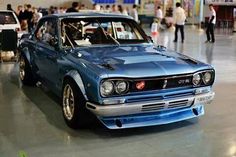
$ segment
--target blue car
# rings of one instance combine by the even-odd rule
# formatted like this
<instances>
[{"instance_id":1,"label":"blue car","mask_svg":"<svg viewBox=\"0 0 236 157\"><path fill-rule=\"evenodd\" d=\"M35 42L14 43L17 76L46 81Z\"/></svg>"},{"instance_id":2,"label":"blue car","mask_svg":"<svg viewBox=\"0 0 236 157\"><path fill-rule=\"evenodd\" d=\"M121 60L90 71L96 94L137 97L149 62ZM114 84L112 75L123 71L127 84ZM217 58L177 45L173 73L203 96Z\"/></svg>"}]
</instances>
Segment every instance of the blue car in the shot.
<instances>
[{"instance_id":1,"label":"blue car","mask_svg":"<svg viewBox=\"0 0 236 157\"><path fill-rule=\"evenodd\" d=\"M151 40L134 20L128 16L100 13L70 13L59 15L51 15L43 17L39 22L34 32L28 35L24 35L20 41L19 49L20 53L19 64L19 73L21 81L26 85L34 85L39 81L61 98L61 102L64 119L68 126L75 129L88 126L96 116L108 129L118 129L149 126L166 124L198 117L204 114L204 105L208 104L213 100L214 96L212 88L215 78L215 72L212 66L198 61L182 54L167 50L164 46L155 46Z\"/></svg>"}]
</instances>

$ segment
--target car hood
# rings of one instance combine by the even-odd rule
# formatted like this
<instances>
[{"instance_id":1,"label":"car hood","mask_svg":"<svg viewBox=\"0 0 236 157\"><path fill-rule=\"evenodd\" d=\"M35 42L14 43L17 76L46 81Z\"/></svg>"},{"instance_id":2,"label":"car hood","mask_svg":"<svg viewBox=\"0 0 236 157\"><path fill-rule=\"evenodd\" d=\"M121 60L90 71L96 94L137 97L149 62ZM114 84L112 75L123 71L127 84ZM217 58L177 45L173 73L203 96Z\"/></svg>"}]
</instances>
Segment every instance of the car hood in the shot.
<instances>
[{"instance_id":1,"label":"car hood","mask_svg":"<svg viewBox=\"0 0 236 157\"><path fill-rule=\"evenodd\" d=\"M74 54L79 58L84 59L88 64L92 64L93 67L96 67L97 70L105 72L109 77L129 77L133 78L142 77L151 77L172 75L187 74L206 69L209 69L209 65L200 62L181 54L171 51L163 51L154 46L150 45L143 46L117 46L97 47L81 48L77 50Z\"/></svg>"}]
</instances>

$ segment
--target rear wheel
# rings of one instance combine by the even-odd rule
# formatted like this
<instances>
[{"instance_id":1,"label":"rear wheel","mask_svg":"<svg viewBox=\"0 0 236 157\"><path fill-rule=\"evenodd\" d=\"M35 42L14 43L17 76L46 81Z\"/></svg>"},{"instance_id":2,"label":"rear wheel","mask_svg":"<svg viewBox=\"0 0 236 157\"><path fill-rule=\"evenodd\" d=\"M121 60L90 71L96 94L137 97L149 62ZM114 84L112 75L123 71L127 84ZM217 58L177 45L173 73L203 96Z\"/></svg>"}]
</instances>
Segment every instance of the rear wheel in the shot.
<instances>
[{"instance_id":1,"label":"rear wheel","mask_svg":"<svg viewBox=\"0 0 236 157\"><path fill-rule=\"evenodd\" d=\"M33 74L29 64L25 56L24 55L20 55L19 60L19 73L20 79L24 85L28 85L32 86L35 85L36 81L34 77L33 78Z\"/></svg>"},{"instance_id":2,"label":"rear wheel","mask_svg":"<svg viewBox=\"0 0 236 157\"><path fill-rule=\"evenodd\" d=\"M62 106L63 116L65 120L65 121L70 128L76 129L85 127L89 125L93 120L93 115L87 110L85 106L86 102L79 88L75 82L69 79L64 82L62 94Z\"/></svg>"}]
</instances>

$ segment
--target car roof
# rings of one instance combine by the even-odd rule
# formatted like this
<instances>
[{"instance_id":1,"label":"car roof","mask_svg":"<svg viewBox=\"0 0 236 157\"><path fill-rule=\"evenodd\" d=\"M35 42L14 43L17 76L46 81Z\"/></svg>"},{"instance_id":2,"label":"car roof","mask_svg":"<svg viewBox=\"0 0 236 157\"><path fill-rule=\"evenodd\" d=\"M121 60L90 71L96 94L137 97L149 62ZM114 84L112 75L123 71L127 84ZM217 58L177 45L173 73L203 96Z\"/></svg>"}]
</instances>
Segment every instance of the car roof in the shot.
<instances>
[{"instance_id":1,"label":"car roof","mask_svg":"<svg viewBox=\"0 0 236 157\"><path fill-rule=\"evenodd\" d=\"M43 17L43 19L46 18L57 18L61 19L66 18L75 18L79 17L86 18L97 18L95 17L100 18L107 18L105 17L110 18L120 18L133 19L132 17L120 14L105 13L95 12L79 12L77 13L70 13L56 14L48 15Z\"/></svg>"}]
</instances>

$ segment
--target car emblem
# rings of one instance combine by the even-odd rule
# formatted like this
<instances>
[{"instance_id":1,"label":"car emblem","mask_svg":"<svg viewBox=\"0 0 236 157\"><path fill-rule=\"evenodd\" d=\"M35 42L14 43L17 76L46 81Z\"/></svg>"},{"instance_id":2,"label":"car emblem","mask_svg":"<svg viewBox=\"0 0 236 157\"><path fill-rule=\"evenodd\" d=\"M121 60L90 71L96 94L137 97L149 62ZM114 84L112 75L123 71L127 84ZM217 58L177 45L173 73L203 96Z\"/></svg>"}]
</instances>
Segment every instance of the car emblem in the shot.
<instances>
[{"instance_id":1,"label":"car emblem","mask_svg":"<svg viewBox=\"0 0 236 157\"><path fill-rule=\"evenodd\" d=\"M139 90L143 90L145 86L145 81L141 81L136 83L136 88Z\"/></svg>"},{"instance_id":2,"label":"car emblem","mask_svg":"<svg viewBox=\"0 0 236 157\"><path fill-rule=\"evenodd\" d=\"M163 87L163 89L165 89L167 85L168 81L166 80L164 80Z\"/></svg>"}]
</instances>

